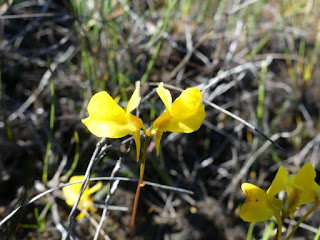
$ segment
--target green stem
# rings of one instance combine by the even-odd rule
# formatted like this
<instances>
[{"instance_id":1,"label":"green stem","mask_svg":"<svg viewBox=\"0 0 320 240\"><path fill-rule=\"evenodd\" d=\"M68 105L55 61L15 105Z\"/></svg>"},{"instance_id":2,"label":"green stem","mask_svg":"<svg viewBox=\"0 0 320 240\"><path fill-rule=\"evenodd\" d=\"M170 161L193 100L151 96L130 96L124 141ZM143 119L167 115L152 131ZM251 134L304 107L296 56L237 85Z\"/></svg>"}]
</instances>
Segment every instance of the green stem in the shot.
<instances>
[{"instance_id":1,"label":"green stem","mask_svg":"<svg viewBox=\"0 0 320 240\"><path fill-rule=\"evenodd\" d=\"M253 231L255 224L255 222L254 222L250 223L250 225L248 231L246 240L251 240L252 239Z\"/></svg>"},{"instance_id":2,"label":"green stem","mask_svg":"<svg viewBox=\"0 0 320 240\"><path fill-rule=\"evenodd\" d=\"M295 232L298 228L301 223L314 211L317 209L320 203L320 201L316 201L314 204L314 205L305 215L301 217L292 230L289 235L286 239L287 240L291 239L291 238Z\"/></svg>"},{"instance_id":3,"label":"green stem","mask_svg":"<svg viewBox=\"0 0 320 240\"><path fill-rule=\"evenodd\" d=\"M274 236L274 240L281 240L282 231L282 227L284 218L279 215L281 214L275 214L275 217L277 221L278 226L276 235Z\"/></svg>"},{"instance_id":4,"label":"green stem","mask_svg":"<svg viewBox=\"0 0 320 240\"><path fill-rule=\"evenodd\" d=\"M80 149L79 140L79 136L77 131L74 132L75 146L75 154L73 162L71 167L67 173L63 176L63 179L68 179L72 174L77 166L79 158L79 147Z\"/></svg>"},{"instance_id":5,"label":"green stem","mask_svg":"<svg viewBox=\"0 0 320 240\"><path fill-rule=\"evenodd\" d=\"M50 129L48 142L46 148L45 156L44 160L43 169L42 180L44 184L46 184L48 180L48 172L49 158L52 142L54 125L55 113L55 95L54 84L53 79L50 79L51 100L50 119Z\"/></svg>"},{"instance_id":6,"label":"green stem","mask_svg":"<svg viewBox=\"0 0 320 240\"><path fill-rule=\"evenodd\" d=\"M139 181L137 187L134 203L131 221L130 236L130 240L134 239L133 238L135 225L135 221L137 210L139 199L141 187L143 186L143 179L145 168L145 163L146 159L147 149L149 145L151 138L150 136L146 136L144 146L141 162L140 169L140 176Z\"/></svg>"}]
</instances>

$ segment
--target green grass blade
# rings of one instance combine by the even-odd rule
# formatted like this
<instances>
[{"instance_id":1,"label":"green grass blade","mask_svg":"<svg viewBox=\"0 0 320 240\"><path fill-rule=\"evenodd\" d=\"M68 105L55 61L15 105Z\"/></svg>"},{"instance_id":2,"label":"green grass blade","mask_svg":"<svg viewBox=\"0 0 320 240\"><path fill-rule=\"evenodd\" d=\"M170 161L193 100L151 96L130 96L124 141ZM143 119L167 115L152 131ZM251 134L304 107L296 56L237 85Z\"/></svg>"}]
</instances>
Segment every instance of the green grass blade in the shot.
<instances>
[{"instance_id":1,"label":"green grass blade","mask_svg":"<svg viewBox=\"0 0 320 240\"><path fill-rule=\"evenodd\" d=\"M73 162L71 167L67 173L61 178L66 179L67 179L71 176L75 169L78 163L79 157L80 148L78 132L76 131L74 132L75 146L75 154Z\"/></svg>"},{"instance_id":2,"label":"green grass blade","mask_svg":"<svg viewBox=\"0 0 320 240\"><path fill-rule=\"evenodd\" d=\"M50 129L48 142L46 148L45 156L44 161L43 171L42 178L43 183L46 184L48 180L48 169L49 157L52 143L53 131L54 127L55 111L55 95L54 82L52 78L50 78L50 87L51 99L50 118Z\"/></svg>"},{"instance_id":3,"label":"green grass blade","mask_svg":"<svg viewBox=\"0 0 320 240\"><path fill-rule=\"evenodd\" d=\"M248 228L247 236L246 240L251 240L252 238L254 228L255 224L255 222L251 222L253 223L250 223L249 230Z\"/></svg>"}]
</instances>

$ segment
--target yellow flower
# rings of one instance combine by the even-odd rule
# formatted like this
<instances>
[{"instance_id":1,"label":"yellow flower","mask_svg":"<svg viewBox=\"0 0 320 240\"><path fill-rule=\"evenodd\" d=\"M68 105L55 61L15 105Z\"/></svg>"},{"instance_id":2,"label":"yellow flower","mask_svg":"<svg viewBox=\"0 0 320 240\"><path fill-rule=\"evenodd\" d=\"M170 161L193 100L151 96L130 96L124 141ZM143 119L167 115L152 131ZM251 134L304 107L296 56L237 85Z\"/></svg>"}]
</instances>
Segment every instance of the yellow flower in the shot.
<instances>
[{"instance_id":1,"label":"yellow flower","mask_svg":"<svg viewBox=\"0 0 320 240\"><path fill-rule=\"evenodd\" d=\"M304 165L296 175L290 175L288 179L288 183L286 187L286 191L288 195L287 206L291 219L294 213L299 206L318 200L319 192L320 194L320 189L319 185L315 182L316 172L310 162Z\"/></svg>"},{"instance_id":2,"label":"yellow flower","mask_svg":"<svg viewBox=\"0 0 320 240\"><path fill-rule=\"evenodd\" d=\"M136 144L137 152L137 160L138 162L140 151L140 130L143 124L142 120L135 116L130 113L132 111L138 106L140 101L139 86L138 86L131 97L125 110L117 104L111 96L107 92L103 91L95 94L90 100L87 109L89 114L88 118L81 120L86 125L90 132L99 137L114 138L120 138L125 136L131 133L133 136Z\"/></svg>"},{"instance_id":3,"label":"yellow flower","mask_svg":"<svg viewBox=\"0 0 320 240\"><path fill-rule=\"evenodd\" d=\"M287 183L288 173L284 167L280 166L280 167L272 183L267 192L252 184L248 183L244 183L241 187L244 193L247 197L245 203L241 206L240 217L245 221L250 222L254 222L265 221L269 219L274 215L278 220L280 217L280 212L282 205L282 201L274 197L277 194L284 189Z\"/></svg>"},{"instance_id":4,"label":"yellow flower","mask_svg":"<svg viewBox=\"0 0 320 240\"><path fill-rule=\"evenodd\" d=\"M102 188L102 184L103 183L99 182L97 184L90 188L87 186L82 195L80 199L79 206L81 210L80 214L76 217L77 220L82 219L85 215L85 214L89 209L94 210L96 209L92 206L93 202L90 195L91 195L96 192ZM62 190L65 197L66 203L71 206L73 206L76 201L82 185L82 183L77 183L64 187ZM75 182L83 180L84 176L74 176L70 178L69 183Z\"/></svg>"},{"instance_id":5,"label":"yellow flower","mask_svg":"<svg viewBox=\"0 0 320 240\"><path fill-rule=\"evenodd\" d=\"M174 132L190 133L195 131L199 129L206 115L205 111L204 106L201 102L202 94L198 89L194 88L189 88L183 91L179 97L172 103L172 99L171 95L169 91L163 87L162 81L157 88L157 92L164 104L166 109L155 121L151 130L151 134L155 136L157 155L159 154L159 150L161 138L163 133L167 131Z\"/></svg>"}]
</instances>

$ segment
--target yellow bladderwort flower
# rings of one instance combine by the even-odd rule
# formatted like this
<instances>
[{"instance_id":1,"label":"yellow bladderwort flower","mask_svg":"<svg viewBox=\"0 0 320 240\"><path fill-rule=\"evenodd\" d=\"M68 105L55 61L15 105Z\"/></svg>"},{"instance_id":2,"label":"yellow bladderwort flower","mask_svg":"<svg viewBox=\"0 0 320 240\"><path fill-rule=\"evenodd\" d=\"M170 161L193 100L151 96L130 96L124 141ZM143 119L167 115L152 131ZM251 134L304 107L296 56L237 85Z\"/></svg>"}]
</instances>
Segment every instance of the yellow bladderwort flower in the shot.
<instances>
[{"instance_id":1,"label":"yellow bladderwort flower","mask_svg":"<svg viewBox=\"0 0 320 240\"><path fill-rule=\"evenodd\" d=\"M280 219L280 213L282 205L282 201L276 198L275 195L285 188L287 183L288 173L284 167L280 166L280 167L272 183L267 192L252 184L248 183L244 183L241 187L244 193L247 197L245 203L241 206L240 216L244 221L251 222L256 222L265 221L269 219L273 216L275 216L277 220Z\"/></svg>"},{"instance_id":2,"label":"yellow bladderwort flower","mask_svg":"<svg viewBox=\"0 0 320 240\"><path fill-rule=\"evenodd\" d=\"M88 118L81 120L87 127L91 133L99 137L114 138L120 138L125 136L131 133L133 136L136 144L137 156L137 160L138 162L140 151L140 130L144 124L141 119L131 114L131 112L139 105L140 101L140 88L138 84L136 89L131 97L125 110L117 104L114 100L108 93L104 91L97 93L93 95L89 102L87 109L89 114Z\"/></svg>"},{"instance_id":3,"label":"yellow bladderwort flower","mask_svg":"<svg viewBox=\"0 0 320 240\"><path fill-rule=\"evenodd\" d=\"M97 184L90 188L87 186L84 191L80 199L79 206L81 210L80 214L76 217L77 220L81 219L86 215L84 214L90 210L94 211L96 210L93 206L93 202L91 198L92 194L98 191L102 188L102 184L103 183L99 182ZM62 190L64 195L66 199L65 200L68 205L73 206L76 201L82 185L82 183L77 183L64 187ZM83 180L84 176L83 175L81 176L74 176L70 178L69 183L75 182Z\"/></svg>"},{"instance_id":4,"label":"yellow bladderwort flower","mask_svg":"<svg viewBox=\"0 0 320 240\"><path fill-rule=\"evenodd\" d=\"M315 182L316 172L311 163L309 162L304 165L296 175L290 175L288 179L288 183L286 187L286 191L288 195L287 204L287 209L290 216L292 218L294 213L299 206L312 202L319 199L320 188L318 184Z\"/></svg>"},{"instance_id":5,"label":"yellow bladderwort flower","mask_svg":"<svg viewBox=\"0 0 320 240\"><path fill-rule=\"evenodd\" d=\"M172 99L171 95L169 91L163 87L163 83L161 82L156 90L164 104L166 109L154 122L150 132L152 136L155 135L155 140L156 144L157 156L159 152L160 143L163 132L169 131L172 132L190 133L199 129L206 115L205 111L204 106L201 102L202 96L201 92L195 88L189 88L183 91L179 97L172 103Z\"/></svg>"}]
</instances>

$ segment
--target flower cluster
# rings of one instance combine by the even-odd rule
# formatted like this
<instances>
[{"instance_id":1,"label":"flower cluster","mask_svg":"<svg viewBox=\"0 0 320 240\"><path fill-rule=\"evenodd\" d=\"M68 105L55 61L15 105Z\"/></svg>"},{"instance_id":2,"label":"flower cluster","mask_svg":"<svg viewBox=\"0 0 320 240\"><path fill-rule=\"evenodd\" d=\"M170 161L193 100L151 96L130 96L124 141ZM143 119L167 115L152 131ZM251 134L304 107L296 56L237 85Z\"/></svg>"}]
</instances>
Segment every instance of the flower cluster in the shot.
<instances>
[{"instance_id":1,"label":"flower cluster","mask_svg":"<svg viewBox=\"0 0 320 240\"><path fill-rule=\"evenodd\" d=\"M131 133L133 136L136 144L137 154L137 161L139 160L140 146L140 129L144 129L145 135L152 137L155 136L157 154L159 154L159 148L162 135L165 131L175 132L190 133L199 129L206 115L205 112L204 106L201 102L202 94L197 88L189 88L183 91L179 97L173 102L172 101L171 93L160 83L157 89L156 88L157 93L165 105L165 110L154 122L153 126L148 130L143 124L142 120L138 117L131 114L131 112L140 104L140 88L138 86L131 97L125 110L117 104L111 96L107 92L103 91L95 94L89 102L88 109L89 117L81 121L86 125L90 132L99 137L114 138L121 138Z\"/></svg>"},{"instance_id":2,"label":"flower cluster","mask_svg":"<svg viewBox=\"0 0 320 240\"><path fill-rule=\"evenodd\" d=\"M137 161L139 161L141 144L140 141L140 130L143 129L146 139L141 162L140 175L135 198L131 224L130 240L133 236L135 216L141 187L143 184L143 179L148 142L155 136L155 141L157 156L159 153L160 143L163 133L168 131L173 132L190 133L199 129L206 115L204 106L201 102L202 96L201 92L195 88L189 88L183 91L179 97L173 103L170 91L164 88L163 83L160 83L156 90L165 107L165 111L157 118L149 129L145 126L140 118L130 113L137 108L140 102L140 87L138 84L125 109L119 106L116 102L107 92L103 91L95 94L90 100L87 109L90 116L82 120L91 133L99 137L112 138L120 138L132 133L136 146L136 155ZM79 205L81 212L76 219L81 219L88 210L95 210L92 206L93 201L91 200L90 195L101 188L100 184L90 188L86 188L80 199ZM77 184L62 188L65 196L67 204L73 206L79 193L82 184ZM75 176L70 179L70 182L84 179L82 176Z\"/></svg>"},{"instance_id":3,"label":"flower cluster","mask_svg":"<svg viewBox=\"0 0 320 240\"><path fill-rule=\"evenodd\" d=\"M268 190L266 192L254 185L249 183L243 183L241 187L246 197L246 202L241 206L240 217L247 222L254 222L265 221L269 219L273 216L277 219L278 225L282 225L283 220L287 217L293 218L294 214L298 209L302 205L314 202L315 210L320 203L320 186L315 182L316 172L311 163L306 163L296 175L292 174L288 176L287 170L281 165L276 175ZM286 203L274 196L284 189L287 194Z\"/></svg>"}]
</instances>

